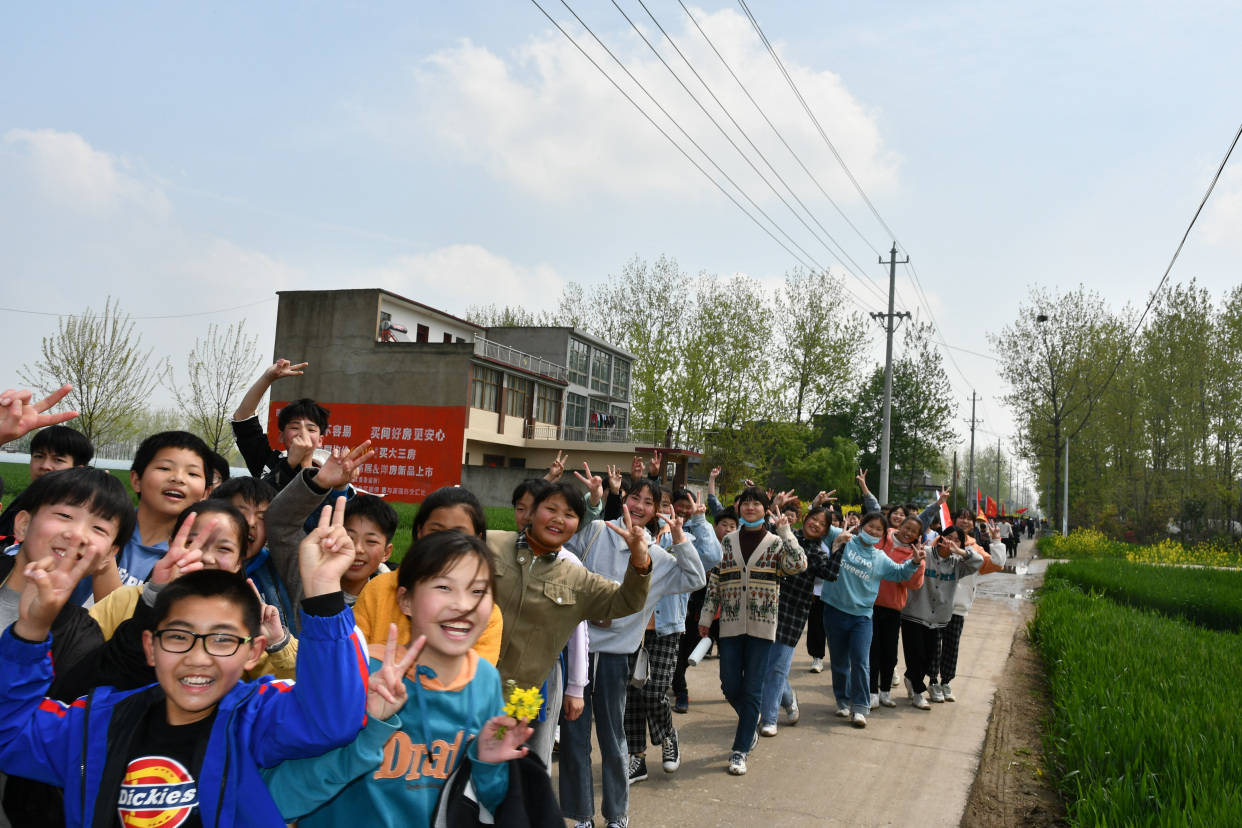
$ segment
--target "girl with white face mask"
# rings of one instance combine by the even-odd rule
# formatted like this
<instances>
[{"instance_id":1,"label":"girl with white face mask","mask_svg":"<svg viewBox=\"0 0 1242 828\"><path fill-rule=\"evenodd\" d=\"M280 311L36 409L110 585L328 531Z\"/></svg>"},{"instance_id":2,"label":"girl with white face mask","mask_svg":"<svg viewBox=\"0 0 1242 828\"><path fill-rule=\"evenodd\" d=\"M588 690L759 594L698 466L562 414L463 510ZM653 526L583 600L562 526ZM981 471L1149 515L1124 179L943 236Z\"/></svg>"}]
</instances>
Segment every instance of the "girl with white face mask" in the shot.
<instances>
[{"instance_id":1,"label":"girl with white face mask","mask_svg":"<svg viewBox=\"0 0 1242 828\"><path fill-rule=\"evenodd\" d=\"M863 517L856 534L842 533L834 538L834 549L841 549L839 574L836 579L825 583L821 595L831 666L833 689L839 718L850 718L855 727L865 727L870 707L869 657L872 637L872 612L881 580L906 581L923 569L925 556L921 548L914 549L909 560L901 564L896 563L876 546L887 536L888 523L880 512L871 512Z\"/></svg>"}]
</instances>

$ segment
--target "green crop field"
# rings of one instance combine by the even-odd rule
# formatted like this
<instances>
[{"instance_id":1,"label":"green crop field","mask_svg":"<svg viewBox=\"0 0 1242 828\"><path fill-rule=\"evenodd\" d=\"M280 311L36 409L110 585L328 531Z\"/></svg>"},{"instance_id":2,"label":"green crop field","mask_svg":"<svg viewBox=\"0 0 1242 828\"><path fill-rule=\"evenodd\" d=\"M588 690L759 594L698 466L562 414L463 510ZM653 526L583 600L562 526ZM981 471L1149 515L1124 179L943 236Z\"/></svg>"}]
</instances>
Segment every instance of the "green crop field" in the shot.
<instances>
[{"instance_id":1,"label":"green crop field","mask_svg":"<svg viewBox=\"0 0 1242 828\"><path fill-rule=\"evenodd\" d=\"M1095 577L1130 588L1129 596L1147 594L1153 575L1131 564L1134 571L1098 572L1074 567L1050 568L1030 630L1047 666L1053 708L1046 722L1045 745L1051 772L1065 797L1072 824L1080 826L1127 826L1242 825L1242 710L1233 684L1242 673L1242 634L1208 629L1186 620L1119 603L1100 594L1084 592L1075 579ZM1200 569L1197 595L1232 589L1232 574ZM1165 575L1180 575L1184 571L1169 569Z\"/></svg>"},{"instance_id":2,"label":"green crop field","mask_svg":"<svg viewBox=\"0 0 1242 828\"><path fill-rule=\"evenodd\" d=\"M1163 566L1130 563L1125 561L1102 559L1053 564L1048 570L1047 578L1071 581L1085 590L1094 590L1119 603L1158 611L1173 616L1181 616L1194 623L1214 629L1242 631L1242 572L1234 570L1218 571L1195 567Z\"/></svg>"}]
</instances>

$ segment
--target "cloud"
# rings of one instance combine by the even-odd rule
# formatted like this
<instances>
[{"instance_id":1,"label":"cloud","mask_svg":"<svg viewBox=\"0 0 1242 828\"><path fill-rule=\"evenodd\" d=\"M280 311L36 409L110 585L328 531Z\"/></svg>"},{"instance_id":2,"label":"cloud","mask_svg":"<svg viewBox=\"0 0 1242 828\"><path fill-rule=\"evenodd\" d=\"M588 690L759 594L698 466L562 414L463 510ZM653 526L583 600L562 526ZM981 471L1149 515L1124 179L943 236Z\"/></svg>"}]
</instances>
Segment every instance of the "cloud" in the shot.
<instances>
[{"instance_id":1,"label":"cloud","mask_svg":"<svg viewBox=\"0 0 1242 828\"><path fill-rule=\"evenodd\" d=\"M606 194L626 198L715 193L714 187L635 111L559 32L551 28L509 53L499 54L466 40L428 56L415 70L415 114L407 125L386 120L376 126L398 137L412 130L431 135L451 154L531 194L557 202ZM850 204L857 196L746 20L736 12L725 10L710 14L696 10L696 18L782 134L833 197ZM891 191L897 184L897 158L883 146L877 116L851 94L839 74L798 64L785 55L784 64L853 172L873 197ZM718 164L758 201L775 199L628 25L621 36L592 26L626 66ZM667 17L663 22L687 57L756 144L791 183L799 180L804 200L818 194L688 19ZM654 118L708 169L712 169L577 23L564 24L585 48ZM656 29L644 33L732 137L776 183Z\"/></svg>"},{"instance_id":2,"label":"cloud","mask_svg":"<svg viewBox=\"0 0 1242 828\"><path fill-rule=\"evenodd\" d=\"M37 195L59 207L90 214L103 214L136 208L157 216L167 215L169 202L162 192L130 175L124 162L94 148L79 134L48 129L15 129L5 131L0 141L17 152Z\"/></svg>"},{"instance_id":3,"label":"cloud","mask_svg":"<svg viewBox=\"0 0 1242 828\"><path fill-rule=\"evenodd\" d=\"M462 313L468 304L518 305L528 308L548 308L556 305L565 282L552 267L541 263L531 266L517 264L476 244L455 244L420 254L401 256L389 263L364 271L357 281L360 285L385 288L404 296L451 312Z\"/></svg>"}]
</instances>

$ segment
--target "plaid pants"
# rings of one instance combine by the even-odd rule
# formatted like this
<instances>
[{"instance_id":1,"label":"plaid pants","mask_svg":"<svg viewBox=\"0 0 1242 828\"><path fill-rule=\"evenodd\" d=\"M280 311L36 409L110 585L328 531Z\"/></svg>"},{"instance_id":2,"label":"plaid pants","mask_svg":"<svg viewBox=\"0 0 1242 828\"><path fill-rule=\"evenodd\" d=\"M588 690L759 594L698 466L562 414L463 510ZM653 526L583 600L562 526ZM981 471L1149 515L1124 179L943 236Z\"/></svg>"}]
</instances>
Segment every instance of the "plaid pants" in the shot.
<instances>
[{"instance_id":1,"label":"plaid pants","mask_svg":"<svg viewBox=\"0 0 1242 828\"><path fill-rule=\"evenodd\" d=\"M939 644L938 651L930 664L930 676L933 683L950 684L956 675L959 648L964 622L964 616L954 613L947 626L938 629L939 637Z\"/></svg>"},{"instance_id":2,"label":"plaid pants","mask_svg":"<svg viewBox=\"0 0 1242 828\"><path fill-rule=\"evenodd\" d=\"M646 630L644 636L644 645L649 656L650 674L642 689L628 687L624 715L624 729L630 754L645 752L647 744L645 731L649 729L652 744L661 745L666 737L673 732L672 713L668 692L673 680L682 633L658 635L655 630ZM637 658L637 653L630 655L629 662L632 671Z\"/></svg>"}]
</instances>

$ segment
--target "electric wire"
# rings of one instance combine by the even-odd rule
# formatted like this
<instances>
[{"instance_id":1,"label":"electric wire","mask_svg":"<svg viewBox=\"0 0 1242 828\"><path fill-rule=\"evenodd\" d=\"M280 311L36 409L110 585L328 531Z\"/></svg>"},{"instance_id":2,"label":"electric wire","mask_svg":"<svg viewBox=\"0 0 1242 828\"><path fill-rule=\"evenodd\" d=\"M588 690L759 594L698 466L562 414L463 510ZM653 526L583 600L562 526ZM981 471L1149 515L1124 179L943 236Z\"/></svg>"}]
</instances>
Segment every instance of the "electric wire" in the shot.
<instances>
[{"instance_id":1,"label":"electric wire","mask_svg":"<svg viewBox=\"0 0 1242 828\"><path fill-rule=\"evenodd\" d=\"M270 297L265 299L221 309L175 314L126 316L132 320L157 320L186 318L218 314L251 307L275 301L276 297ZM4 312L49 317L69 317L92 321L109 317L102 315L85 316L69 313L48 312L6 307L0 307L0 312Z\"/></svg>"}]
</instances>

